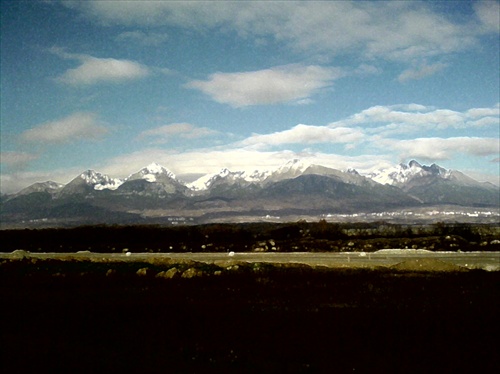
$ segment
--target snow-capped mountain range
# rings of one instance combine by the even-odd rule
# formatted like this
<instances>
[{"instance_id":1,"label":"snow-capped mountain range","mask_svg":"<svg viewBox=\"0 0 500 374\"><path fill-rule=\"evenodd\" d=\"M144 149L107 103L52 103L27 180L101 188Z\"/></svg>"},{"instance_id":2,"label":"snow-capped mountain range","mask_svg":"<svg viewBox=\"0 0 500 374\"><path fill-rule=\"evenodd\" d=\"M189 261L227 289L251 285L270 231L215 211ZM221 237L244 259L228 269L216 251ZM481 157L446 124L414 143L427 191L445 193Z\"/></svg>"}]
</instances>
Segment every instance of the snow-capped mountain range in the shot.
<instances>
[{"instance_id":1,"label":"snow-capped mountain range","mask_svg":"<svg viewBox=\"0 0 500 374\"><path fill-rule=\"evenodd\" d=\"M276 169L262 171L256 170L251 173L240 171L233 172L224 167L219 173L208 174L186 185L193 191L206 191L219 184L238 185L243 186L252 184L264 186L274 182L287 179L292 179L302 175L313 175L311 174L330 176L336 176L340 178L345 182L355 184L359 183L360 180L367 181L358 173L352 169L345 172L338 170L314 164L298 159L292 159Z\"/></svg>"},{"instance_id":2,"label":"snow-capped mountain range","mask_svg":"<svg viewBox=\"0 0 500 374\"><path fill-rule=\"evenodd\" d=\"M92 170L85 171L64 186L53 182L36 183L15 194L2 198L2 220L18 221L40 217L77 217L105 222L116 220L116 217L158 217L184 215L208 215L257 214L283 212L310 212L317 214L324 212L353 212L408 208L431 204L471 206L491 206L499 209L500 195L498 187L477 181L456 170L448 170L434 164L426 166L414 161L364 175L353 169L343 171L295 159L273 170L234 171L224 168L217 173L206 175L191 183L186 183L165 167L154 162L123 179L113 178Z\"/></svg>"},{"instance_id":3,"label":"snow-capped mountain range","mask_svg":"<svg viewBox=\"0 0 500 374\"><path fill-rule=\"evenodd\" d=\"M346 183L355 184L376 182L378 184L395 186L401 188L408 188L426 179L433 178L452 181L469 186L480 186L494 188L491 184L479 182L458 171L445 169L435 164L428 166L422 165L413 160L407 164L399 164L391 168L381 169L363 176L354 169L343 171L314 164L298 159L292 159L274 170L254 171L250 173L246 171L231 171L224 167L217 173L207 174L190 183L185 183L172 172L163 166L154 162L123 179L111 177L92 170L87 170L65 185L50 181L34 184L10 196L18 196L36 192L66 190L70 192L78 186L85 186L97 191L118 189L127 182L141 180L150 183L175 183L185 186L188 190L196 192L207 191L213 187L221 184L245 186L251 184L264 185L286 179L292 179L302 175L309 175L313 174L339 178Z\"/></svg>"},{"instance_id":4,"label":"snow-capped mountain range","mask_svg":"<svg viewBox=\"0 0 500 374\"><path fill-rule=\"evenodd\" d=\"M142 180L152 183L161 181L166 179L169 180L176 180L176 176L171 172L162 166L156 163L153 163L143 168L137 172L130 175L126 179L113 178L102 174L93 170L87 170L71 181L68 185L73 185L71 184L79 185L83 184L91 187L96 190L116 190L127 181Z\"/></svg>"},{"instance_id":5,"label":"snow-capped mountain range","mask_svg":"<svg viewBox=\"0 0 500 374\"><path fill-rule=\"evenodd\" d=\"M242 186L254 183L259 184L265 181L268 177L270 173L269 171L259 172L257 170L251 173L240 171L233 172L226 168L222 168L218 173L208 174L192 182L187 184L187 187L194 191L206 191L218 184L223 183L231 185L237 184Z\"/></svg>"},{"instance_id":6,"label":"snow-capped mountain range","mask_svg":"<svg viewBox=\"0 0 500 374\"><path fill-rule=\"evenodd\" d=\"M415 185L429 183L431 178L451 181L468 186L480 186L486 188L496 188L492 184L479 182L456 170L447 170L435 164L428 166L422 165L413 159L407 164L398 164L393 167L379 170L362 176L354 168L343 171L314 164L298 159L292 159L274 170L254 171L250 173L246 171L231 171L224 167L217 173L207 174L190 183L185 183L172 172L163 166L154 162L123 179L111 177L92 170L87 170L65 185L50 181L34 184L10 196L15 197L36 192L51 192L76 193L81 192L83 187L97 191L109 190L115 191L128 182L137 181L144 181L150 183L175 184L184 186L191 192L205 192L218 185L236 185L243 187L251 184L263 186L286 179L292 179L302 175L320 175L338 178L348 184L376 184L395 186L404 189L409 189Z\"/></svg>"},{"instance_id":7,"label":"snow-capped mountain range","mask_svg":"<svg viewBox=\"0 0 500 374\"><path fill-rule=\"evenodd\" d=\"M381 184L387 184L395 186L407 188L412 185L412 181L421 180L427 178L436 177L440 179L456 181L464 185L476 186L479 185L485 185L475 180L456 170L447 170L435 164L428 166L422 165L413 159L408 165L404 164L400 164L390 168L377 171L368 175L374 181Z\"/></svg>"}]
</instances>

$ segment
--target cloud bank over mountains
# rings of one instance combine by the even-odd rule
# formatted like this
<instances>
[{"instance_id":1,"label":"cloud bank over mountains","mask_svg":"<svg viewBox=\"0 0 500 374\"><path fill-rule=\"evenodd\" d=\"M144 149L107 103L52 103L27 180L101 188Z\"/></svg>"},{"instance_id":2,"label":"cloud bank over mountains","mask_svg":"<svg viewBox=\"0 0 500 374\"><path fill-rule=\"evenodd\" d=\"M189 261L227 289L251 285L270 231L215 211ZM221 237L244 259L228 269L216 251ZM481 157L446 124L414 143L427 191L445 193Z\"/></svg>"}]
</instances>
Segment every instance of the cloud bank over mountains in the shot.
<instances>
[{"instance_id":1,"label":"cloud bank over mountains","mask_svg":"<svg viewBox=\"0 0 500 374\"><path fill-rule=\"evenodd\" d=\"M245 138L234 142L234 136L218 132L212 129L187 123L176 123L164 125L141 132L137 135L137 142L145 146L138 151L126 153L108 160L102 160L98 168L113 176L121 177L154 160L169 167L176 173L181 172L196 175L218 171L222 165L237 170L248 170L255 167L264 168L276 167L293 158L319 160L321 164L340 169L352 167L364 172L390 165L393 159L408 160L413 158L434 161L449 160L456 156L487 158L490 162L498 162L497 156L500 152L500 143L497 138L470 136L439 137L440 132L450 129L458 131L499 126L499 104L489 108L471 108L461 112L443 109L438 109L417 104L400 105L371 107L344 119L323 126L299 124L287 130L262 134L252 134ZM51 145L66 142L93 141L109 135L108 129L98 121L93 113L77 113L60 120L40 125L20 135L23 142ZM38 180L50 179L50 174L19 173L14 187L6 180L3 187L8 192ZM14 165L27 162L39 156L28 153L2 153L2 163ZM206 139L205 146L178 150L174 147L194 139ZM339 144L346 150L363 150L351 155L330 154L328 147ZM414 134L427 132L428 137L415 137ZM310 148L315 145L321 145L327 148ZM92 165L80 165L86 169ZM298 150L290 150L292 145Z\"/></svg>"}]
</instances>

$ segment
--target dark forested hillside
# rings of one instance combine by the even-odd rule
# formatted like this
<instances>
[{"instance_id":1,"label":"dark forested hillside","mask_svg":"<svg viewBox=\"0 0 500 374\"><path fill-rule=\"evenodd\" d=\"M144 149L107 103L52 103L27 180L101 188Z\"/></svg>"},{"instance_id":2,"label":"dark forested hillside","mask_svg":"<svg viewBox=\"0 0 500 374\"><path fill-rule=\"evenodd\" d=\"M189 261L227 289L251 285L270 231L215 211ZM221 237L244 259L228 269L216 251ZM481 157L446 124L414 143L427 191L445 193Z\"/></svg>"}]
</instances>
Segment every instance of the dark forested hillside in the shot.
<instances>
[{"instance_id":1,"label":"dark forested hillside","mask_svg":"<svg viewBox=\"0 0 500 374\"><path fill-rule=\"evenodd\" d=\"M325 221L311 222L300 221L295 223L275 223L219 224L174 226L139 225L129 226L84 226L68 229L0 230L0 238L3 253L19 249L35 252L72 252L89 250L96 252L118 253L125 250L135 252L179 252L274 251L279 252L302 251L363 251L368 252L388 248L415 248L433 250L472 251L470 250L495 251L500 250L500 228L496 225L444 224L414 225L389 224L384 222L351 224L329 223Z\"/></svg>"}]
</instances>

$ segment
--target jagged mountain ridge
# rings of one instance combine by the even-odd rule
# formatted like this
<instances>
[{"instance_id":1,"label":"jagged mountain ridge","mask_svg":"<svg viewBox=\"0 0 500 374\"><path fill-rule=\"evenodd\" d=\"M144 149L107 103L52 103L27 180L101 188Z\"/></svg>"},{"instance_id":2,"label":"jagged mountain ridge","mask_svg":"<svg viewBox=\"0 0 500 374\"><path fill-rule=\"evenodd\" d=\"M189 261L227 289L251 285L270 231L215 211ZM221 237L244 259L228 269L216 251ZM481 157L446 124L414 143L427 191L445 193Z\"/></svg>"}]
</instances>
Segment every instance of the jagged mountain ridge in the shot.
<instances>
[{"instance_id":1,"label":"jagged mountain ridge","mask_svg":"<svg viewBox=\"0 0 500 374\"><path fill-rule=\"evenodd\" d=\"M421 165L417 161L411 160L408 165L400 164L394 167L388 169L380 170L369 175L373 180L379 183L395 186L424 203L472 205L489 205L498 206L500 198L499 195L499 188L491 184L479 182L457 170L447 170L435 164L429 166Z\"/></svg>"},{"instance_id":2,"label":"jagged mountain ridge","mask_svg":"<svg viewBox=\"0 0 500 374\"><path fill-rule=\"evenodd\" d=\"M435 164L430 166L420 165L417 161L411 160L408 165L400 164L394 167L377 171L364 176L353 169L343 171L302 161L297 159L293 159L274 170L248 172L244 171L234 171L224 168L218 173L206 175L191 183L185 183L172 172L157 163L153 163L147 166L123 179L113 178L92 170L87 170L65 185L50 181L41 183L36 183L15 194L6 197L9 199L35 192L48 192L57 196L107 190L122 192L133 192L133 185L142 186L146 184L161 184L164 188L155 189L165 193L190 192L206 192L220 185L244 187L252 184L264 186L287 179L292 179L302 175L319 175L331 177L348 184L363 185L387 184L408 191L418 186L431 184L438 180L444 180L464 186L496 189L497 187L487 183L481 183L456 170L447 170Z\"/></svg>"},{"instance_id":3,"label":"jagged mountain ridge","mask_svg":"<svg viewBox=\"0 0 500 374\"><path fill-rule=\"evenodd\" d=\"M499 189L478 182L458 171L444 169L437 165L423 166L414 161L364 176L353 170L342 171L293 159L275 170L247 172L223 169L218 173L207 175L187 185L173 173L159 164L153 163L123 179L115 179L89 169L64 186L49 182L36 184L2 200L2 219L15 220L48 217L90 219L93 209L100 213L93 218L104 223L107 217L113 221L120 221L119 217L129 220L140 219L151 216L221 214L291 211L298 212L342 212L377 211L388 209L409 208L426 204L450 204L472 206L499 206Z\"/></svg>"},{"instance_id":4,"label":"jagged mountain ridge","mask_svg":"<svg viewBox=\"0 0 500 374\"><path fill-rule=\"evenodd\" d=\"M451 181L455 183L470 186L475 186L487 188L493 186L486 183L482 183L475 180L456 170L448 170L435 164L428 166L419 164L417 161L413 160L407 164L400 164L388 169L382 169L369 174L368 177L377 182L383 184L387 184L399 187L405 190L409 190L418 185L429 184L431 178Z\"/></svg>"},{"instance_id":5,"label":"jagged mountain ridge","mask_svg":"<svg viewBox=\"0 0 500 374\"><path fill-rule=\"evenodd\" d=\"M188 188L185 183L177 179L176 175L172 172L164 167L156 163L151 164L126 178L122 184L117 189L117 193L132 194L151 196L163 196L171 194L185 193Z\"/></svg>"},{"instance_id":6,"label":"jagged mountain ridge","mask_svg":"<svg viewBox=\"0 0 500 374\"><path fill-rule=\"evenodd\" d=\"M362 185L375 183L368 178L362 176L354 170L349 170L346 172L323 166L305 162L298 159L293 159L274 170L259 171L257 170L251 173L240 171L233 172L226 168L221 169L220 173L208 174L189 184L187 186L195 191L206 191L221 185L232 186L236 185L242 187L253 185L265 186L283 180L295 178L302 175L321 175L335 177L346 183Z\"/></svg>"},{"instance_id":7,"label":"jagged mountain ridge","mask_svg":"<svg viewBox=\"0 0 500 374\"><path fill-rule=\"evenodd\" d=\"M87 170L64 186L59 192L58 197L66 195L85 194L95 191L110 190L116 190L123 182L122 180L113 178L95 171L93 170Z\"/></svg>"},{"instance_id":8,"label":"jagged mountain ridge","mask_svg":"<svg viewBox=\"0 0 500 374\"><path fill-rule=\"evenodd\" d=\"M93 170L87 170L65 185L50 181L34 184L14 194L7 196L11 198L35 192L46 192L55 193L64 190L66 194L72 191L77 193L81 190L118 190L126 183L140 180L150 183L158 183L168 185L174 185L182 190L199 191L207 191L216 186L224 184L244 187L251 184L260 185L267 185L283 180L295 178L302 175L321 175L336 178L346 183L360 185L388 184L405 190L409 190L417 185L430 184L431 178L447 180L462 185L494 189L498 187L488 183L479 182L456 170L447 170L435 164L428 166L422 165L412 159L408 165L400 164L388 169L383 169L364 175L359 174L354 168L344 171L302 161L298 159L293 159L274 170L256 171L250 173L243 171L234 171L224 168L218 173L208 174L195 181L188 183L184 182L168 169L156 163L147 166L123 179L113 178Z\"/></svg>"}]
</instances>

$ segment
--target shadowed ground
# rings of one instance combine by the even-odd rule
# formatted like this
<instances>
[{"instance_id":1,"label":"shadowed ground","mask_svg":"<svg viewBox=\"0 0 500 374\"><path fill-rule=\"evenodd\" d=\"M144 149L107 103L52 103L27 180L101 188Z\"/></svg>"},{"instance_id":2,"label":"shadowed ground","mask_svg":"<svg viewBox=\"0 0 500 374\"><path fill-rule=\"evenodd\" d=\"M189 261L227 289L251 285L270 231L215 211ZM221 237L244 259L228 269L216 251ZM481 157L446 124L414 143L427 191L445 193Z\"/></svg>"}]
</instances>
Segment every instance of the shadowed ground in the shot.
<instances>
[{"instance_id":1,"label":"shadowed ground","mask_svg":"<svg viewBox=\"0 0 500 374\"><path fill-rule=\"evenodd\" d=\"M441 263L422 261L404 263L391 268L364 269L316 268L296 264L234 263L206 264L189 261L125 262L59 261L23 258L2 261L0 270L1 326L1 372L61 370L68 372L98 372L102 371L200 373L251 373L384 372L454 372L458 371L495 372L499 367L497 348L500 330L498 322L500 273L477 270L456 271ZM177 270L173 276L165 275L173 267Z\"/></svg>"}]
</instances>

